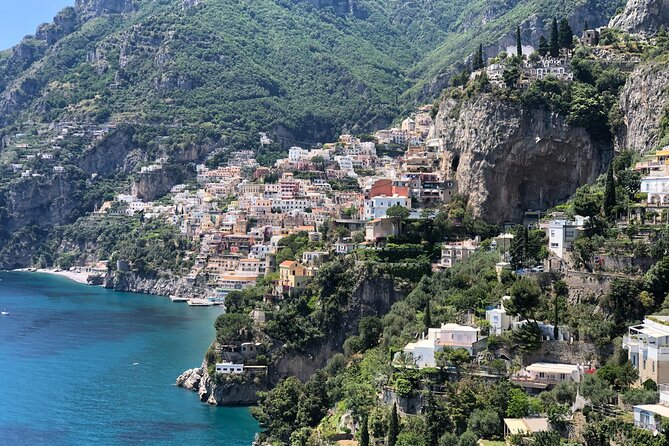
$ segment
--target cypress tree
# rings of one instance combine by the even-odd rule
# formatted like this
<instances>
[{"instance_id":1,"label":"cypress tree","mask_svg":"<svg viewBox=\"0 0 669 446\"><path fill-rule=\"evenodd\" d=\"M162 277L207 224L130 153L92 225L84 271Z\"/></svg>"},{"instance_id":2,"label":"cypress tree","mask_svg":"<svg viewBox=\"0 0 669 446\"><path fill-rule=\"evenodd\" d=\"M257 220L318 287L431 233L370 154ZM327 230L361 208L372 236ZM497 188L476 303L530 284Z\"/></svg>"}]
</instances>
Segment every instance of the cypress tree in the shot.
<instances>
[{"instance_id":1,"label":"cypress tree","mask_svg":"<svg viewBox=\"0 0 669 446\"><path fill-rule=\"evenodd\" d=\"M589 24L587 18L584 22L584 30L588 30L589 28Z\"/></svg>"},{"instance_id":2,"label":"cypress tree","mask_svg":"<svg viewBox=\"0 0 669 446\"><path fill-rule=\"evenodd\" d=\"M566 18L563 18L560 23L559 32L558 30L559 40L559 44L561 48L571 49L573 46L573 31L568 22Z\"/></svg>"},{"instance_id":3,"label":"cypress tree","mask_svg":"<svg viewBox=\"0 0 669 446\"><path fill-rule=\"evenodd\" d=\"M427 330L431 327L431 320L430 301L428 297L425 307L423 317L423 322Z\"/></svg>"},{"instance_id":4,"label":"cypress tree","mask_svg":"<svg viewBox=\"0 0 669 446\"><path fill-rule=\"evenodd\" d=\"M521 27L517 26L516 37L516 41L517 57L522 58L523 53L522 52L522 45L520 28Z\"/></svg>"},{"instance_id":5,"label":"cypress tree","mask_svg":"<svg viewBox=\"0 0 669 446\"><path fill-rule=\"evenodd\" d=\"M362 420L362 423L360 435L360 441L359 446L369 446L369 442L370 438L369 439L368 421L368 417L364 416Z\"/></svg>"},{"instance_id":6,"label":"cypress tree","mask_svg":"<svg viewBox=\"0 0 669 446\"><path fill-rule=\"evenodd\" d=\"M611 166L610 164L607 174L605 186L605 193L603 206L605 216L610 218L613 217L613 214L616 203L615 187L615 183L612 164Z\"/></svg>"},{"instance_id":7,"label":"cypress tree","mask_svg":"<svg viewBox=\"0 0 669 446\"><path fill-rule=\"evenodd\" d=\"M559 33L557 21L555 18L553 18L551 27L550 44L550 55L554 57L559 57L559 48L560 50L559 41Z\"/></svg>"},{"instance_id":8,"label":"cypress tree","mask_svg":"<svg viewBox=\"0 0 669 446\"><path fill-rule=\"evenodd\" d=\"M396 403L394 403L391 415L389 422L388 435L388 439L387 446L396 446L397 438L399 434L399 422Z\"/></svg>"},{"instance_id":9,"label":"cypress tree","mask_svg":"<svg viewBox=\"0 0 669 446\"><path fill-rule=\"evenodd\" d=\"M479 45L478 54L478 60L480 68L485 68L486 64L484 61L483 49L483 45L481 44Z\"/></svg>"},{"instance_id":10,"label":"cypress tree","mask_svg":"<svg viewBox=\"0 0 669 446\"><path fill-rule=\"evenodd\" d=\"M544 57L549 54L550 50L549 44L545 36L541 36L539 39L538 47L538 51L541 56Z\"/></svg>"}]
</instances>

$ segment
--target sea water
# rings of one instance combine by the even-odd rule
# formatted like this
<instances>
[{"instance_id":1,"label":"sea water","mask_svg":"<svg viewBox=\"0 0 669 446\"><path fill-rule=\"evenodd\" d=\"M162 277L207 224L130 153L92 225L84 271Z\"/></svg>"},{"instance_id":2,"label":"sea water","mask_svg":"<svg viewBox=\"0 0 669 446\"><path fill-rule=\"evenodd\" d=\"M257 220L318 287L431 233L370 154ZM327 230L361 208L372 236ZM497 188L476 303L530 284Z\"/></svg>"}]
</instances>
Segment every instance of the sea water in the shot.
<instances>
[{"instance_id":1,"label":"sea water","mask_svg":"<svg viewBox=\"0 0 669 446\"><path fill-rule=\"evenodd\" d=\"M222 310L218 307L190 307L185 303L173 303L166 297L116 292L80 284L61 277L38 273L4 272L0 274L0 309L11 313L0 317L0 445L80 445L152 444L181 445L214 445L249 446L259 427L246 408L213 407L200 402L196 393L175 386L175 378L186 369L199 367L214 334L213 323Z\"/></svg>"}]
</instances>

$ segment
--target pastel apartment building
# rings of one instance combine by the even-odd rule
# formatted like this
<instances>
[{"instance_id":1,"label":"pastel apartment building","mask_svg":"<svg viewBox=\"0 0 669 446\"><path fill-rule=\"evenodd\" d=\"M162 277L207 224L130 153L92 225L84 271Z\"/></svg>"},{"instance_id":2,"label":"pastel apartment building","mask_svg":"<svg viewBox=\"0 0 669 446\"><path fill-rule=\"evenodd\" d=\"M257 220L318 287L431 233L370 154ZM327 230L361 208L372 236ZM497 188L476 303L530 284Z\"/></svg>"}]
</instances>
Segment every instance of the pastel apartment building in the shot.
<instances>
[{"instance_id":1,"label":"pastel apartment building","mask_svg":"<svg viewBox=\"0 0 669 446\"><path fill-rule=\"evenodd\" d=\"M447 243L442 246L441 259L437 266L438 268L443 269L451 268L456 264L467 258L479 249L479 241L475 239L459 242Z\"/></svg>"},{"instance_id":2,"label":"pastel apartment building","mask_svg":"<svg viewBox=\"0 0 669 446\"><path fill-rule=\"evenodd\" d=\"M461 325L452 323L444 324L439 328L429 328L427 338L409 343L404 347L403 352L409 355L415 361L417 368L436 367L435 353L442 351L446 348L451 348L455 349L460 348L465 349L470 355L474 355L483 346L481 342L486 337L481 337L479 328Z\"/></svg>"},{"instance_id":3,"label":"pastel apartment building","mask_svg":"<svg viewBox=\"0 0 669 446\"><path fill-rule=\"evenodd\" d=\"M584 366L571 364L540 362L527 366L512 377L510 381L531 393L539 392L550 388L562 382L580 382L585 372Z\"/></svg>"},{"instance_id":4,"label":"pastel apartment building","mask_svg":"<svg viewBox=\"0 0 669 446\"><path fill-rule=\"evenodd\" d=\"M664 384L669 383L669 316L653 315L645 318L642 324L629 327L627 335L623 337L622 347L628 351L628 358L633 366L639 373L639 384L649 379L658 384Z\"/></svg>"}]
</instances>

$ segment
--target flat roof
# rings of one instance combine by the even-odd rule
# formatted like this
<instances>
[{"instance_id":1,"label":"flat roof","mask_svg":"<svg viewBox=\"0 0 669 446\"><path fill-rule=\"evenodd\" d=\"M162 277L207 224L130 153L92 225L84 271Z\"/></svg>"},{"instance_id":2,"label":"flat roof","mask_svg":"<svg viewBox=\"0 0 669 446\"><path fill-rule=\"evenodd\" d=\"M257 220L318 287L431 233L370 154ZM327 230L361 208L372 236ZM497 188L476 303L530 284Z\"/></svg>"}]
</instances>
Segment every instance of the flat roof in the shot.
<instances>
[{"instance_id":1,"label":"flat roof","mask_svg":"<svg viewBox=\"0 0 669 446\"><path fill-rule=\"evenodd\" d=\"M526 367L526 371L543 372L549 372L570 373L574 371L578 371L580 369L577 365L557 363L551 363L539 362Z\"/></svg>"},{"instance_id":2,"label":"flat roof","mask_svg":"<svg viewBox=\"0 0 669 446\"><path fill-rule=\"evenodd\" d=\"M660 415L663 417L669 417L669 407L657 404L649 404L647 405L635 405L633 409L638 409Z\"/></svg>"},{"instance_id":3,"label":"flat roof","mask_svg":"<svg viewBox=\"0 0 669 446\"><path fill-rule=\"evenodd\" d=\"M448 323L446 324L442 324L441 329L452 329L462 331L473 331L477 332L481 330L478 328L473 327L454 323Z\"/></svg>"},{"instance_id":4,"label":"flat roof","mask_svg":"<svg viewBox=\"0 0 669 446\"><path fill-rule=\"evenodd\" d=\"M504 422L508 430L512 434L517 434L541 432L550 430L549 422L547 418L524 418L520 419L514 418L504 418Z\"/></svg>"}]
</instances>

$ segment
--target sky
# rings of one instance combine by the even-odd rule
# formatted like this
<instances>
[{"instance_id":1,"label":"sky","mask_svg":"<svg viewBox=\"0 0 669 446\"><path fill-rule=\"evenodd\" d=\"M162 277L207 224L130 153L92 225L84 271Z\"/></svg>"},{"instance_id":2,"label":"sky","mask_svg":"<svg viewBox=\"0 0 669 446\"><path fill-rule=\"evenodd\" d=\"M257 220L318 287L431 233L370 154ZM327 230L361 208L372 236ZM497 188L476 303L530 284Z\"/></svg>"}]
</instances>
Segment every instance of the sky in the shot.
<instances>
[{"instance_id":1,"label":"sky","mask_svg":"<svg viewBox=\"0 0 669 446\"><path fill-rule=\"evenodd\" d=\"M9 48L17 44L26 35L33 34L39 25L43 23L52 21L53 17L64 7L74 5L75 0L0 0L0 51Z\"/></svg>"}]
</instances>

